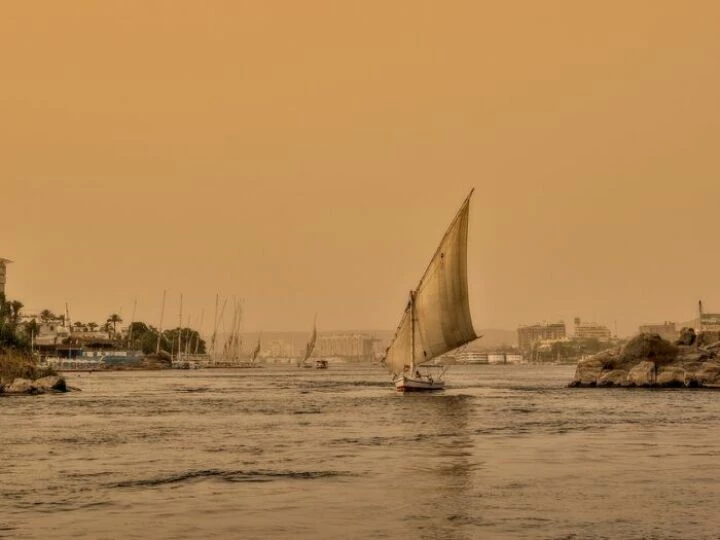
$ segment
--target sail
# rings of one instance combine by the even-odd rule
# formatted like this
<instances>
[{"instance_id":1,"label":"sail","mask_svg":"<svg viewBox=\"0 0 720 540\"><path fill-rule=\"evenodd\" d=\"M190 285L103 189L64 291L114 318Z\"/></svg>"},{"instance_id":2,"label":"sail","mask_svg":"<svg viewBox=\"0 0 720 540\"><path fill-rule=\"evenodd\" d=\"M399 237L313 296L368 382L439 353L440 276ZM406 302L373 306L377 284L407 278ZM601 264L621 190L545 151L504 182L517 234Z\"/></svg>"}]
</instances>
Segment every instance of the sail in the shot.
<instances>
[{"instance_id":1,"label":"sail","mask_svg":"<svg viewBox=\"0 0 720 540\"><path fill-rule=\"evenodd\" d=\"M477 338L471 320L467 279L467 240L469 216L469 206L471 191L446 232L408 304L399 325L394 339L386 353L384 364L395 374L402 372L407 366L421 364Z\"/></svg>"},{"instance_id":2,"label":"sail","mask_svg":"<svg viewBox=\"0 0 720 540\"><path fill-rule=\"evenodd\" d=\"M260 338L259 338L256 346L252 352L250 358L250 362L254 362L258 355L261 349L261 342Z\"/></svg>"},{"instance_id":3,"label":"sail","mask_svg":"<svg viewBox=\"0 0 720 540\"><path fill-rule=\"evenodd\" d=\"M313 329L311 337L309 341L306 345L306 348L302 362L304 364L307 360L312 354L313 350L314 350L317 337L316 324L314 323Z\"/></svg>"},{"instance_id":4,"label":"sail","mask_svg":"<svg viewBox=\"0 0 720 540\"><path fill-rule=\"evenodd\" d=\"M314 349L317 337L316 327L314 326L310 341L308 343L306 347L305 358L305 360L311 356Z\"/></svg>"}]
</instances>

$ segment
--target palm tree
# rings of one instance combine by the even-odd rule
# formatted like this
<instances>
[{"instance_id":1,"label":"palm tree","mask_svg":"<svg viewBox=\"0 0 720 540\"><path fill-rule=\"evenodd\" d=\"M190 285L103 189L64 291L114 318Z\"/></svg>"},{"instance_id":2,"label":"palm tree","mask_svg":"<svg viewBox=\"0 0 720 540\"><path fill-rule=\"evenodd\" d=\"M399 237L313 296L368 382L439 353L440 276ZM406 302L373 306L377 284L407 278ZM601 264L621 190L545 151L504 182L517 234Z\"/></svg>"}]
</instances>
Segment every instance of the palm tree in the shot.
<instances>
[{"instance_id":1,"label":"palm tree","mask_svg":"<svg viewBox=\"0 0 720 540\"><path fill-rule=\"evenodd\" d=\"M17 300L10 302L11 307L13 323L16 324L19 322L20 316L20 312L24 305L23 303Z\"/></svg>"},{"instance_id":2,"label":"palm tree","mask_svg":"<svg viewBox=\"0 0 720 540\"><path fill-rule=\"evenodd\" d=\"M47 309L45 309L40 312L40 318L42 322L49 322L47 321L53 320L57 318L55 314L51 311Z\"/></svg>"},{"instance_id":3,"label":"palm tree","mask_svg":"<svg viewBox=\"0 0 720 540\"><path fill-rule=\"evenodd\" d=\"M114 313L107 319L107 322L112 324L113 330L113 334L116 334L116 327L117 323L120 323L124 321L122 319L118 314Z\"/></svg>"},{"instance_id":4,"label":"palm tree","mask_svg":"<svg viewBox=\"0 0 720 540\"><path fill-rule=\"evenodd\" d=\"M73 325L78 333L79 332L83 329L84 325L85 326L82 322L78 321L76 321Z\"/></svg>"},{"instance_id":5,"label":"palm tree","mask_svg":"<svg viewBox=\"0 0 720 540\"><path fill-rule=\"evenodd\" d=\"M39 325L35 319L31 319L31 320L25 323L25 331L30 338L31 344L35 336L37 336L39 329Z\"/></svg>"},{"instance_id":6,"label":"palm tree","mask_svg":"<svg viewBox=\"0 0 720 540\"><path fill-rule=\"evenodd\" d=\"M91 332L93 332L97 329L99 325L97 323L93 322L89 322L87 325L90 329Z\"/></svg>"}]
</instances>

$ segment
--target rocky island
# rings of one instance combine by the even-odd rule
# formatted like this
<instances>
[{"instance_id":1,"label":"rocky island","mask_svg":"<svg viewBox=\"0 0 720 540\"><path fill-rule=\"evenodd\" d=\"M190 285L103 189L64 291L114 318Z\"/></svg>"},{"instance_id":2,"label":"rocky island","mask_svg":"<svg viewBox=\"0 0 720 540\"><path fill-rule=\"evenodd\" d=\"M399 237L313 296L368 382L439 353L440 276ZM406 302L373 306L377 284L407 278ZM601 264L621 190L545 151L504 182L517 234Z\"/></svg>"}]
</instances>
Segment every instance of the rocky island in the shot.
<instances>
[{"instance_id":1,"label":"rocky island","mask_svg":"<svg viewBox=\"0 0 720 540\"><path fill-rule=\"evenodd\" d=\"M693 329L684 328L681 332L681 338L674 343L670 343L656 334L640 334L621 347L607 350L580 361L570 387L634 387L657 388L682 387L695 388L720 388L720 334L716 332L704 332L696 335Z\"/></svg>"},{"instance_id":2,"label":"rocky island","mask_svg":"<svg viewBox=\"0 0 720 540\"><path fill-rule=\"evenodd\" d=\"M64 377L56 374L53 369L42 368L36 365L32 358L0 351L0 395L35 395L49 393L66 392L73 389L66 384Z\"/></svg>"}]
</instances>

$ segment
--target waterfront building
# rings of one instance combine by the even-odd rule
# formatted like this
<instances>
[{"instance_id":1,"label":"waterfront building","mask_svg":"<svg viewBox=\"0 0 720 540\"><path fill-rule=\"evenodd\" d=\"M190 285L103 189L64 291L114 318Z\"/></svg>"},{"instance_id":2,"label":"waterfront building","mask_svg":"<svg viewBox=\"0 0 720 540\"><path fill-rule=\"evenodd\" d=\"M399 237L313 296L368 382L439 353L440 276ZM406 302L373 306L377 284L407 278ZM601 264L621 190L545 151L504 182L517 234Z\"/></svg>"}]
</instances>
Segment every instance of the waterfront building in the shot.
<instances>
[{"instance_id":1,"label":"waterfront building","mask_svg":"<svg viewBox=\"0 0 720 540\"><path fill-rule=\"evenodd\" d=\"M41 323L38 326L37 334L34 337L34 345L38 347L54 347L61 344L70 338L71 332L69 328L65 326L64 320L57 319Z\"/></svg>"},{"instance_id":2,"label":"waterfront building","mask_svg":"<svg viewBox=\"0 0 720 540\"><path fill-rule=\"evenodd\" d=\"M512 353L506 353L505 356L505 360L507 364L520 364L524 363L524 358L522 354Z\"/></svg>"},{"instance_id":3,"label":"waterfront building","mask_svg":"<svg viewBox=\"0 0 720 540\"><path fill-rule=\"evenodd\" d=\"M520 326L517 331L518 333L518 345L521 350L531 350L534 344L541 341L549 340L562 339L566 337L566 329L564 321L553 323L548 323Z\"/></svg>"},{"instance_id":4,"label":"waterfront building","mask_svg":"<svg viewBox=\"0 0 720 540\"><path fill-rule=\"evenodd\" d=\"M363 360L373 360L375 355L374 346L375 338L368 334L360 333L344 333L338 334L322 335L318 337L313 356L318 357L336 357Z\"/></svg>"},{"instance_id":5,"label":"waterfront building","mask_svg":"<svg viewBox=\"0 0 720 540\"><path fill-rule=\"evenodd\" d=\"M655 324L647 324L639 326L639 333L648 333L657 334L664 339L670 341L674 341L679 338L679 331L676 326L675 322L669 321L664 321L666 322Z\"/></svg>"},{"instance_id":6,"label":"waterfront building","mask_svg":"<svg viewBox=\"0 0 720 540\"><path fill-rule=\"evenodd\" d=\"M2 258L0 256L0 294L5 294L6 276L6 265L12 262L11 260Z\"/></svg>"},{"instance_id":7,"label":"waterfront building","mask_svg":"<svg viewBox=\"0 0 720 540\"><path fill-rule=\"evenodd\" d=\"M491 364L505 364L506 362L506 357L505 353L489 353L488 356L488 363Z\"/></svg>"},{"instance_id":8,"label":"waterfront building","mask_svg":"<svg viewBox=\"0 0 720 540\"><path fill-rule=\"evenodd\" d=\"M452 358L456 363L461 364L488 364L488 353L476 351L463 350L456 353L449 353L448 357Z\"/></svg>"},{"instance_id":9,"label":"waterfront building","mask_svg":"<svg viewBox=\"0 0 720 540\"><path fill-rule=\"evenodd\" d=\"M696 332L720 332L720 313L707 313L702 309L704 308L701 299L698 303L698 313L699 317L695 326Z\"/></svg>"},{"instance_id":10,"label":"waterfront building","mask_svg":"<svg viewBox=\"0 0 720 540\"><path fill-rule=\"evenodd\" d=\"M583 323L579 318L575 318L575 339L596 339L601 342L610 342L612 335L610 329L603 325L595 323Z\"/></svg>"}]
</instances>

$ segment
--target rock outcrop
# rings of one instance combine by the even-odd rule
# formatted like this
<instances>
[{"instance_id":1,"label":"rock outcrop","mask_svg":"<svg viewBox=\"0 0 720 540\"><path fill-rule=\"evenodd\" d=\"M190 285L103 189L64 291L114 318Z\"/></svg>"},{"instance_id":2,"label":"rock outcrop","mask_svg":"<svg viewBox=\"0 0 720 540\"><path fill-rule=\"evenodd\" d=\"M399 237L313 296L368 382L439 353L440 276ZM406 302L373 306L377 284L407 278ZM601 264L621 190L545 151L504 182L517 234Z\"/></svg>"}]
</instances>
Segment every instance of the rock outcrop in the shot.
<instances>
[{"instance_id":1,"label":"rock outcrop","mask_svg":"<svg viewBox=\"0 0 720 540\"><path fill-rule=\"evenodd\" d=\"M625 346L605 351L583 360L578 363L575 376L570 386L577 387L693 387L720 388L720 336L715 333L701 333L696 336L694 332L685 329L676 345L669 343L656 334L640 334L628 342Z\"/></svg>"},{"instance_id":2,"label":"rock outcrop","mask_svg":"<svg viewBox=\"0 0 720 540\"><path fill-rule=\"evenodd\" d=\"M0 393L11 394L21 394L34 395L55 392L66 392L70 390L62 376L52 375L33 380L22 378L16 378L9 384L0 388Z\"/></svg>"}]
</instances>

